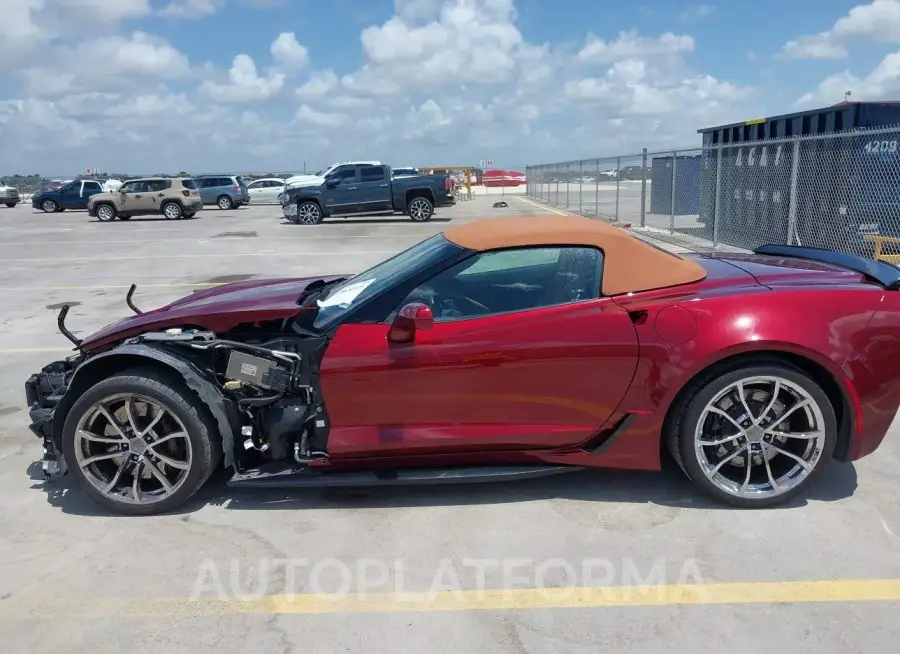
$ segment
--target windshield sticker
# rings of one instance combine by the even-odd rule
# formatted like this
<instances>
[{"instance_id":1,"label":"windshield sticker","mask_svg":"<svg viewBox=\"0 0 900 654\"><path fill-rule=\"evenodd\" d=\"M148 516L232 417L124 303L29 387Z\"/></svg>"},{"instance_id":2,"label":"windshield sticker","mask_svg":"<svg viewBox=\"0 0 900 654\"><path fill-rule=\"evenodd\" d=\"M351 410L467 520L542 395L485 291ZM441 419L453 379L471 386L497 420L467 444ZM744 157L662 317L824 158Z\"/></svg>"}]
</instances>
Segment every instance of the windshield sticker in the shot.
<instances>
[{"instance_id":1,"label":"windshield sticker","mask_svg":"<svg viewBox=\"0 0 900 654\"><path fill-rule=\"evenodd\" d=\"M335 306L339 306L343 308L350 306L356 297L376 280L374 278L350 285L328 296L323 300L318 300L317 303L320 308Z\"/></svg>"}]
</instances>

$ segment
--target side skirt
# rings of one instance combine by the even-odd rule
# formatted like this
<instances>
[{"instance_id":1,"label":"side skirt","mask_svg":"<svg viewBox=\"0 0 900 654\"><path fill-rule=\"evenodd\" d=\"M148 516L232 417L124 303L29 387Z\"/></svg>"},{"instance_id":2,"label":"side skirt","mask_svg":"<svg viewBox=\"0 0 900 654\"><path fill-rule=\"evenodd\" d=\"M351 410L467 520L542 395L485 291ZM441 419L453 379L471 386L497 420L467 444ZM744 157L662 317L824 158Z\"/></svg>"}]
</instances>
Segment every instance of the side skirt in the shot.
<instances>
[{"instance_id":1,"label":"side skirt","mask_svg":"<svg viewBox=\"0 0 900 654\"><path fill-rule=\"evenodd\" d=\"M338 472L320 472L298 467L285 467L281 469L254 469L235 474L227 484L232 487L276 488L281 487L357 487L459 484L522 480L582 470L582 467L551 465L522 465L518 466L481 466L407 469L392 469Z\"/></svg>"}]
</instances>

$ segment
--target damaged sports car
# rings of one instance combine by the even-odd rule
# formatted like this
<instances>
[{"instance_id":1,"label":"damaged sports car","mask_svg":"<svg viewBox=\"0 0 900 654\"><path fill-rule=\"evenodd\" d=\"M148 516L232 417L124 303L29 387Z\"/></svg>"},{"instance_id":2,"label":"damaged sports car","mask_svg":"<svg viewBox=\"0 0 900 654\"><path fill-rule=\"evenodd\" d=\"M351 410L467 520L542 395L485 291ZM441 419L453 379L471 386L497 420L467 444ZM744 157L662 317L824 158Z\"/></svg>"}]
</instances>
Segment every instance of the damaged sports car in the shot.
<instances>
[{"instance_id":1,"label":"damaged sports car","mask_svg":"<svg viewBox=\"0 0 900 654\"><path fill-rule=\"evenodd\" d=\"M658 470L663 456L671 456L696 486L714 499L741 507L770 507L806 491L831 460L854 461L877 450L900 403L900 268L850 255L795 246L764 246L752 254L674 255L602 222L578 217L496 218L454 226L357 275L244 281L199 291L155 310L140 311L130 291L125 301L134 313L80 341L66 328L66 307L59 314L59 328L76 346L72 357L49 364L25 382L33 432L42 440L44 470L49 477L69 473L88 495L118 513L151 514L173 510L195 494L218 466L227 467L233 487L379 486L511 480L592 468Z\"/></svg>"}]
</instances>

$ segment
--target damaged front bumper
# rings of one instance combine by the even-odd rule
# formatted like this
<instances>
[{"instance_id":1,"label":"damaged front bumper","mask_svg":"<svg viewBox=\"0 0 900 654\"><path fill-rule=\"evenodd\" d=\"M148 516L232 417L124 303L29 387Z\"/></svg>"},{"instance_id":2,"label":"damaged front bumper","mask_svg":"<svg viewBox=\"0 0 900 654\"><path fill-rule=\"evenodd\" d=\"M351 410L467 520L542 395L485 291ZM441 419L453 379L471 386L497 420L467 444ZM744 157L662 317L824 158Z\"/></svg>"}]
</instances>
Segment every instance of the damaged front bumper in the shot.
<instances>
[{"instance_id":1,"label":"damaged front bumper","mask_svg":"<svg viewBox=\"0 0 900 654\"><path fill-rule=\"evenodd\" d=\"M57 406L65 393L74 370L71 361L57 361L46 366L38 373L31 375L25 383L25 394L31 422L29 429L43 441L43 455L42 468L47 478L66 474L66 464L54 437L54 417Z\"/></svg>"}]
</instances>

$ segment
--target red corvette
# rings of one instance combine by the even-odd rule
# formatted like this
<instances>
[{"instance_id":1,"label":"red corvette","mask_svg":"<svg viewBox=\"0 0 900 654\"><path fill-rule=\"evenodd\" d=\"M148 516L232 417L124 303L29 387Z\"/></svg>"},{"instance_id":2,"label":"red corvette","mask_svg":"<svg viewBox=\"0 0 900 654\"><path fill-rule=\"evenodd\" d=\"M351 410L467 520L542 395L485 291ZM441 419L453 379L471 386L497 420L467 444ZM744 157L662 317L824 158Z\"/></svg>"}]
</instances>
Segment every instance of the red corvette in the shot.
<instances>
[{"instance_id":1,"label":"red corvette","mask_svg":"<svg viewBox=\"0 0 900 654\"><path fill-rule=\"evenodd\" d=\"M662 452L670 453L695 485L718 500L746 508L780 504L808 487L831 460L854 461L874 451L885 437L900 402L900 268L827 250L767 245L751 255L678 256L656 248L619 229L582 217L494 219L454 226L353 277L261 280L222 285L143 313L132 303L133 286L126 300L135 313L80 342L65 326L65 307L58 326L78 349L69 359L49 364L25 382L33 432L44 441L44 470L49 477L70 472L89 496L122 513L149 514L173 509L193 496L219 464L232 469L230 485L304 487L447 483L516 479L589 468L659 469Z\"/></svg>"}]
</instances>

